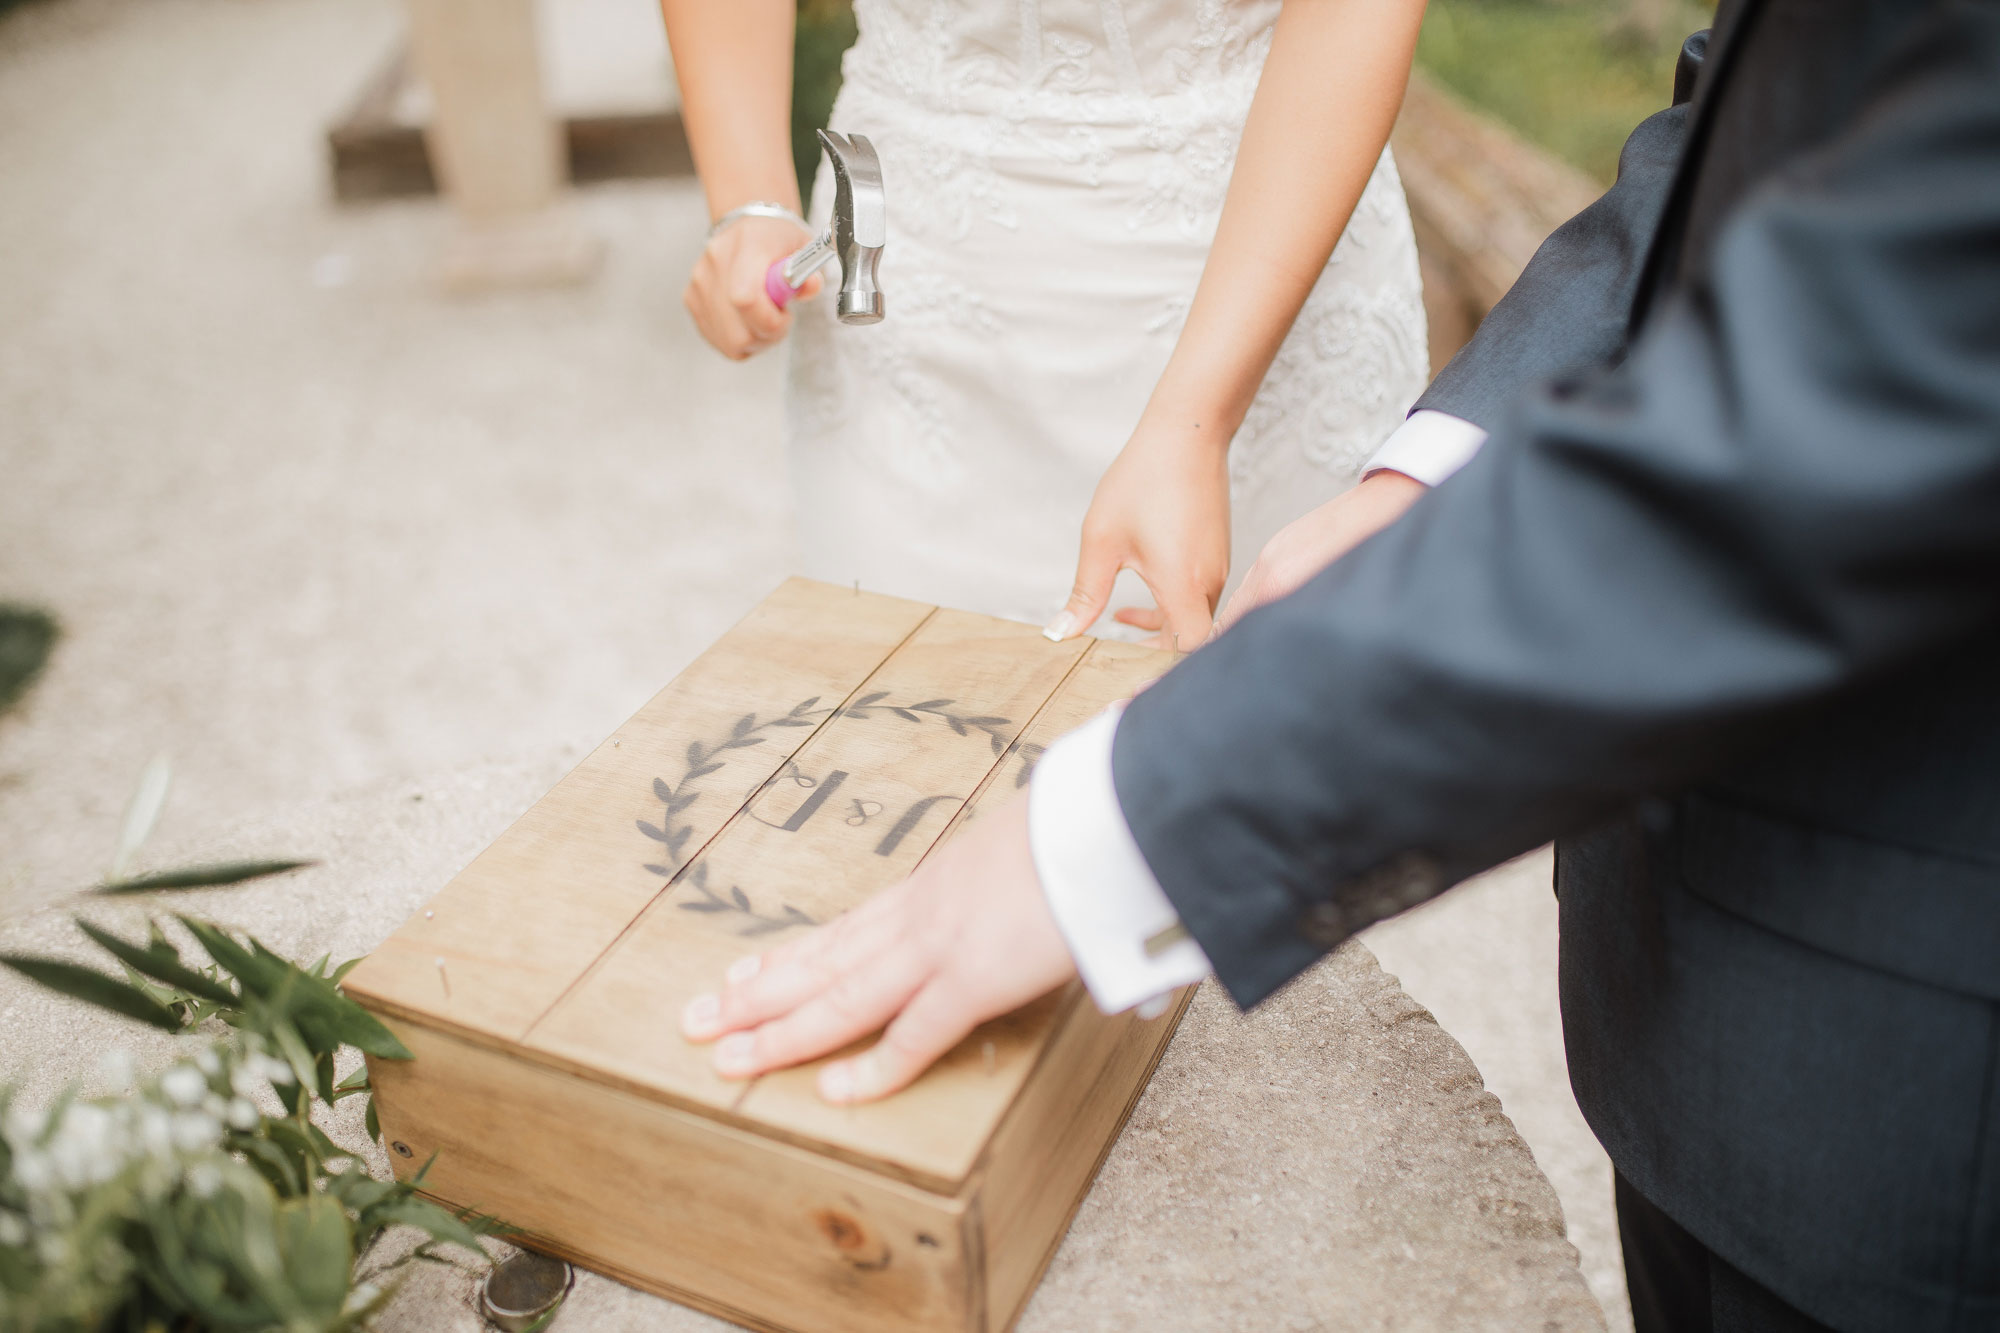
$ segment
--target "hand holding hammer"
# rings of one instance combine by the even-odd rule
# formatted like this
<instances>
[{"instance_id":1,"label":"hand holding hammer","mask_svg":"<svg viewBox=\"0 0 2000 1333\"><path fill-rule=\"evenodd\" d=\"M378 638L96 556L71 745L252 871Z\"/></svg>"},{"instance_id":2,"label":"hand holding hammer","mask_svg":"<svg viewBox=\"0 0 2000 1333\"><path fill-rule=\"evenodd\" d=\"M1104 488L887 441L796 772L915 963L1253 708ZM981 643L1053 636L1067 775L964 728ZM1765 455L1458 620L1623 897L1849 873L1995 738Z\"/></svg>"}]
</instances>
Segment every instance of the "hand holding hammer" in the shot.
<instances>
[{"instance_id":1,"label":"hand holding hammer","mask_svg":"<svg viewBox=\"0 0 2000 1333\"><path fill-rule=\"evenodd\" d=\"M822 130L818 136L832 168L834 195L827 228L804 245L771 259L774 250L809 227L797 214L779 204L757 201L730 210L712 226L709 242L691 278L683 300L704 337L727 356L740 361L780 340L789 329L789 303L818 289L817 272L833 259L841 262L837 317L845 324L872 324L883 318L884 308L877 272L886 229L882 175L875 149L864 135L849 136Z\"/></svg>"}]
</instances>

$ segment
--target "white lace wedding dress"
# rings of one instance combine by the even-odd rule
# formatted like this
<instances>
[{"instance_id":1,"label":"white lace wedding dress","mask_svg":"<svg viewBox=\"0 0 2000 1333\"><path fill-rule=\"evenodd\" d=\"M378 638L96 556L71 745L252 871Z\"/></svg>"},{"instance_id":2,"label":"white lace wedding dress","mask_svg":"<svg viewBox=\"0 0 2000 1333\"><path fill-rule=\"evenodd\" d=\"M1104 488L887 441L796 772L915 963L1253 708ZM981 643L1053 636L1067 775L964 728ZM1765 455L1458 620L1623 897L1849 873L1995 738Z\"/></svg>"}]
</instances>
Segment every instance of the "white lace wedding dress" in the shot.
<instances>
[{"instance_id":1,"label":"white lace wedding dress","mask_svg":"<svg viewBox=\"0 0 2000 1333\"><path fill-rule=\"evenodd\" d=\"M826 298L801 305L791 353L790 450L805 573L831 581L1041 623L1060 609L1072 584L1080 526L1096 481L1130 434L1182 327L1215 230L1242 128L1271 36L1279 0L856 0L860 39L847 55L832 127L871 136L883 163L888 224L880 275L888 317L875 327L840 327ZM1232 448L1233 574L1240 575L1276 528L1348 487L1424 385L1429 363L1416 253L1400 181L1386 151L1345 233L1279 354ZM822 222L832 194L823 163L813 208ZM1114 605L1151 602L1129 574Z\"/></svg>"}]
</instances>

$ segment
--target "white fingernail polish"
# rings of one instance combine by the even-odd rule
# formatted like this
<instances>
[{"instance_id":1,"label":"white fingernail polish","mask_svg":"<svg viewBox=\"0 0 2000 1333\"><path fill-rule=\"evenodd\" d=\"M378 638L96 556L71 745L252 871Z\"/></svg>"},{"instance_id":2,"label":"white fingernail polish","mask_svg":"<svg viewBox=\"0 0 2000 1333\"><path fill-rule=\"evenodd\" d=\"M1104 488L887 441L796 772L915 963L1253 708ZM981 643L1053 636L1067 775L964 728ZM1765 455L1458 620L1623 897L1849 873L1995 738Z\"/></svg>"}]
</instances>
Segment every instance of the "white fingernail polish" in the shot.
<instances>
[{"instance_id":1,"label":"white fingernail polish","mask_svg":"<svg viewBox=\"0 0 2000 1333\"><path fill-rule=\"evenodd\" d=\"M838 1062L828 1066L822 1070L818 1081L821 1094L824 1099L831 1102L841 1103L853 1100L854 1092L852 1071L848 1062Z\"/></svg>"},{"instance_id":2,"label":"white fingernail polish","mask_svg":"<svg viewBox=\"0 0 2000 1333\"><path fill-rule=\"evenodd\" d=\"M712 1032L720 1017L720 1001L718 996L712 993L697 995L685 1005L682 1016L683 1031L689 1035L699 1037Z\"/></svg>"},{"instance_id":3,"label":"white fingernail polish","mask_svg":"<svg viewBox=\"0 0 2000 1333\"><path fill-rule=\"evenodd\" d=\"M1056 616L1043 630L1044 637L1052 642L1060 642L1075 633L1077 628L1077 618L1073 613L1066 609Z\"/></svg>"},{"instance_id":4,"label":"white fingernail polish","mask_svg":"<svg viewBox=\"0 0 2000 1333\"><path fill-rule=\"evenodd\" d=\"M737 1033L726 1037L717 1045L714 1056L714 1064L719 1071L726 1073L746 1072L751 1066L754 1054L754 1035L749 1033Z\"/></svg>"},{"instance_id":5,"label":"white fingernail polish","mask_svg":"<svg viewBox=\"0 0 2000 1333\"><path fill-rule=\"evenodd\" d=\"M761 969L761 955L750 955L739 959L726 970L725 979L732 984L740 984L747 981L757 975Z\"/></svg>"}]
</instances>

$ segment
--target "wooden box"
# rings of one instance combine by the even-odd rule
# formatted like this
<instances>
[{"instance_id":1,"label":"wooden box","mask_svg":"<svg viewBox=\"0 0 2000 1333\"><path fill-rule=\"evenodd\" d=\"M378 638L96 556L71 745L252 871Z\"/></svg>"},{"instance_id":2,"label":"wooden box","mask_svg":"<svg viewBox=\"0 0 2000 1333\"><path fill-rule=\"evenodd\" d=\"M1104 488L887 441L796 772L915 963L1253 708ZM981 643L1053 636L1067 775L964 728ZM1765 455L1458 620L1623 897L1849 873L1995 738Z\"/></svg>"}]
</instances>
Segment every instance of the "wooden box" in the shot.
<instances>
[{"instance_id":1,"label":"wooden box","mask_svg":"<svg viewBox=\"0 0 2000 1333\"><path fill-rule=\"evenodd\" d=\"M901 878L959 825L1020 789L1043 746L1167 667L1170 655L1105 640L1051 644L1030 626L795 579L779 588L547 794L348 977L344 988L391 1025L415 1054L414 1062L370 1061L382 1125L399 1173L437 1156L427 1184L440 1199L494 1213L529 1232L530 1243L625 1281L756 1328L811 1330L1004 1330L1017 1316L1172 1033L1186 999L1153 1020L1103 1016L1076 985L982 1028L908 1090L879 1104L836 1109L816 1097L813 1065L740 1084L713 1075L708 1052L677 1035L680 1008L738 957L842 911Z\"/></svg>"}]
</instances>

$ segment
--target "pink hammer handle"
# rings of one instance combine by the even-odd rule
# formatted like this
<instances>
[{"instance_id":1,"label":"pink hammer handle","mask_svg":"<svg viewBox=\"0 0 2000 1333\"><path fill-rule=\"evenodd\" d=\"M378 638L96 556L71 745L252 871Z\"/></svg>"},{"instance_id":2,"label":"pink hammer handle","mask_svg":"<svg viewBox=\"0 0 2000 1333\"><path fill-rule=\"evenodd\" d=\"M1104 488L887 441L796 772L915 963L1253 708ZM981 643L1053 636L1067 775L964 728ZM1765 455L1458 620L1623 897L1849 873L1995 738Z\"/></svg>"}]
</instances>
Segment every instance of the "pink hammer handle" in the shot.
<instances>
[{"instance_id":1,"label":"pink hammer handle","mask_svg":"<svg viewBox=\"0 0 2000 1333\"><path fill-rule=\"evenodd\" d=\"M783 268L788 260L780 259L773 262L767 270L765 281L765 289L768 296L779 310L784 310L800 289L793 288L786 281L783 275Z\"/></svg>"}]
</instances>

